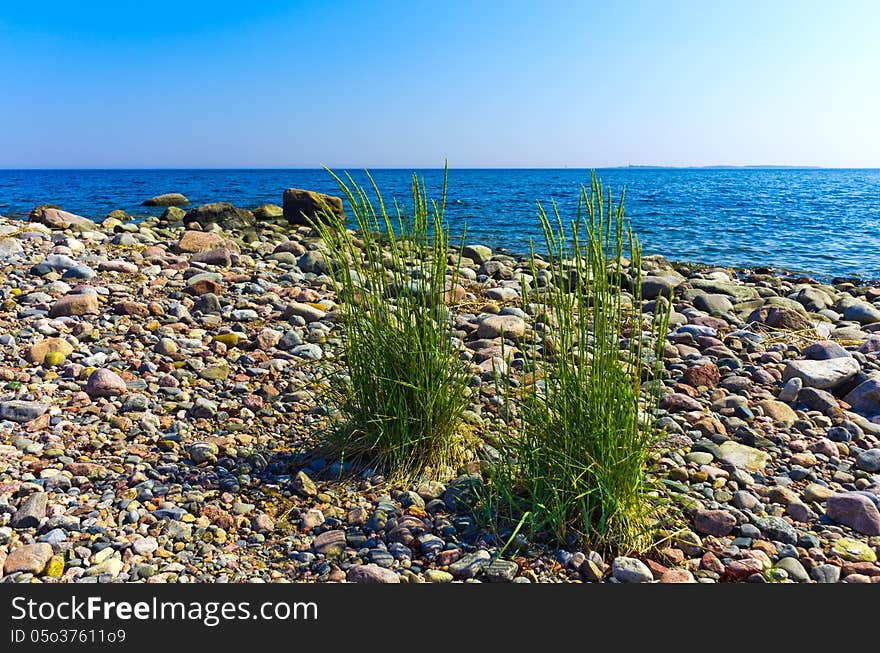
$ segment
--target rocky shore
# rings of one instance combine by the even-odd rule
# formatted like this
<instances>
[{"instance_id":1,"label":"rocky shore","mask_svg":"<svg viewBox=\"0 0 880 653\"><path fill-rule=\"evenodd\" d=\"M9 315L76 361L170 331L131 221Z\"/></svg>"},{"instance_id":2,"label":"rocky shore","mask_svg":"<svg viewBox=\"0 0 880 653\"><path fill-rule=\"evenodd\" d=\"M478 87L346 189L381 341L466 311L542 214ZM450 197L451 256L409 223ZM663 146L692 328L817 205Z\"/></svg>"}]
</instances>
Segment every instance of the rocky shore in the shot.
<instances>
[{"instance_id":1,"label":"rocky shore","mask_svg":"<svg viewBox=\"0 0 880 653\"><path fill-rule=\"evenodd\" d=\"M669 296L674 308L666 350L661 422L669 431L653 465L682 509L682 530L669 530L656 549L639 558L531 546L519 539L497 560L503 540L482 530L465 508L500 421L492 369L502 363L517 371L517 340L532 328L532 307L519 296L527 262L480 245L466 246L452 303L456 329L474 369L467 423L485 442L467 467L423 479L411 487L391 487L376 475L339 482L339 463L310 455L329 422L321 391L338 365L337 307L315 234L297 218L315 198L291 188L283 206L264 205L250 212L222 202L185 209L186 197L168 194L154 199L162 214L136 223L117 211L99 224L52 207L37 207L27 221L0 218L0 566L3 582L684 582L880 582L880 289L843 281L828 285L774 271L703 268L644 257L646 309ZM501 360L501 332L513 359Z\"/></svg>"}]
</instances>

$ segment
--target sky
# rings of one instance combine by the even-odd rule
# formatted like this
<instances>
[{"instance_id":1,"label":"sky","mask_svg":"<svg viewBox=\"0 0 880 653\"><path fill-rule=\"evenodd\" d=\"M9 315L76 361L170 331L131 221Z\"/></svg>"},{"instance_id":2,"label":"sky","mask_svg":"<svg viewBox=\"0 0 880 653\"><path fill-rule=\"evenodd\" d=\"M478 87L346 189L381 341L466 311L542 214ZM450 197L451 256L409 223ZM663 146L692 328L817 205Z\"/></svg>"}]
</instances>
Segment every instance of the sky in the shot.
<instances>
[{"instance_id":1,"label":"sky","mask_svg":"<svg viewBox=\"0 0 880 653\"><path fill-rule=\"evenodd\" d=\"M636 165L800 165L838 167L880 167L880 3L875 0L595 1L390 0L321 2L162 0L144 2L0 2L0 168L442 167L596 167Z\"/></svg>"}]
</instances>

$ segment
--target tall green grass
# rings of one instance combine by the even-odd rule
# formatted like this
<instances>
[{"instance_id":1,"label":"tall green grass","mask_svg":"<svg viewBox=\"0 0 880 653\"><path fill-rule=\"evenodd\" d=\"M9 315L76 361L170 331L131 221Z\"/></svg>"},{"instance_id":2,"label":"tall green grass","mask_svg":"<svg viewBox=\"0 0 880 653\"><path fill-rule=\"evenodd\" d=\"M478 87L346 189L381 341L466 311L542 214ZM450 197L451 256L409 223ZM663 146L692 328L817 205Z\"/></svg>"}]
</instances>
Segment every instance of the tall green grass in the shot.
<instances>
[{"instance_id":1,"label":"tall green grass","mask_svg":"<svg viewBox=\"0 0 880 653\"><path fill-rule=\"evenodd\" d=\"M625 551L639 551L650 545L656 493L645 472L649 453L659 435L649 414L659 400L663 339L668 328L669 308L658 302L658 310L646 319L642 314L640 246L624 218L623 193L616 205L593 173L590 187L581 189L576 216L566 228L555 203L549 215L539 203L538 207L552 280L545 288L523 287L524 298L530 294L540 316L531 346L525 348L525 367L533 376L515 388L507 386L508 400L515 404L520 419L501 443L501 456L484 509L503 524L528 529L532 536L551 533L561 544ZM532 277L536 277L538 256L531 247ZM622 288L630 285L632 301L625 301ZM631 265L626 265L625 253L631 255Z\"/></svg>"},{"instance_id":2,"label":"tall green grass","mask_svg":"<svg viewBox=\"0 0 880 653\"><path fill-rule=\"evenodd\" d=\"M461 416L468 403L468 370L451 336L451 315L445 302L457 279L458 265L447 275L448 229L444 219L446 200L446 174L440 203L428 200L425 185L413 175L411 212L395 200L390 212L371 176L367 173L376 201L347 174L346 181L331 172L353 213L357 236L353 235L327 210L313 225L323 241L341 309L340 317L348 379L333 385L332 396L345 422L331 438L344 460L384 472L389 478L404 482L429 471L456 465L462 461Z\"/></svg>"}]
</instances>

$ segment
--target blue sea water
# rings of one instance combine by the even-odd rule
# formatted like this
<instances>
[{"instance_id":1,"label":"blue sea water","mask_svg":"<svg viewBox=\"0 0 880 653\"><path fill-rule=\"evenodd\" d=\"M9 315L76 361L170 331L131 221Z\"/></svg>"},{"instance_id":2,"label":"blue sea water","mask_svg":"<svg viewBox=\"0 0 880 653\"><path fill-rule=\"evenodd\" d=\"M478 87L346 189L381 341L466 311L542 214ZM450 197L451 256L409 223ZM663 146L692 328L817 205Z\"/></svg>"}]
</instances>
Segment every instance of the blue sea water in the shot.
<instances>
[{"instance_id":1,"label":"blue sea water","mask_svg":"<svg viewBox=\"0 0 880 653\"><path fill-rule=\"evenodd\" d=\"M639 236L646 254L659 253L670 259L739 267L770 265L823 278L848 275L880 280L880 169L782 169L760 168L708 169L616 168L599 170L599 178L616 193L626 187L625 212ZM101 219L112 209L121 208L138 217L158 211L141 206L141 201L164 192L182 192L195 204L223 200L248 209L266 202L281 204L283 190L291 186L339 195L337 184L325 170L0 170L0 215L23 216L36 204L51 203L88 218ZM530 237L541 243L541 230L536 215L536 200L548 205L554 198L565 216L572 216L580 186L589 182L590 171L571 169L450 169L448 178L447 213L453 237L467 224L467 241L520 252L527 251ZM371 172L384 197L408 200L412 170L377 169ZM441 193L443 170L416 170L435 198ZM366 181L361 170L352 172L359 184Z\"/></svg>"}]
</instances>

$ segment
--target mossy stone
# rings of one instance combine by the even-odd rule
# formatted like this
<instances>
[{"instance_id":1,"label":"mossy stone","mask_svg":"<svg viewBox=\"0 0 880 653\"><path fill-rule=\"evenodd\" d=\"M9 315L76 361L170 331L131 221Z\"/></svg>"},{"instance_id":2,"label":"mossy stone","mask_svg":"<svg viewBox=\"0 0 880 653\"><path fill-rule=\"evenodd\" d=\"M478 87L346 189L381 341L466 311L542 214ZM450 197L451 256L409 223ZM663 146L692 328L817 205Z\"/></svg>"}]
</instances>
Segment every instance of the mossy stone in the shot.
<instances>
[{"instance_id":1,"label":"mossy stone","mask_svg":"<svg viewBox=\"0 0 880 653\"><path fill-rule=\"evenodd\" d=\"M43 362L44 367L53 367L59 364L65 360L65 355L60 352L56 351L54 352L50 352L45 355Z\"/></svg>"}]
</instances>

